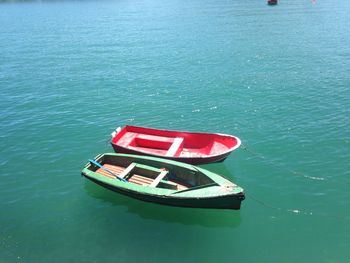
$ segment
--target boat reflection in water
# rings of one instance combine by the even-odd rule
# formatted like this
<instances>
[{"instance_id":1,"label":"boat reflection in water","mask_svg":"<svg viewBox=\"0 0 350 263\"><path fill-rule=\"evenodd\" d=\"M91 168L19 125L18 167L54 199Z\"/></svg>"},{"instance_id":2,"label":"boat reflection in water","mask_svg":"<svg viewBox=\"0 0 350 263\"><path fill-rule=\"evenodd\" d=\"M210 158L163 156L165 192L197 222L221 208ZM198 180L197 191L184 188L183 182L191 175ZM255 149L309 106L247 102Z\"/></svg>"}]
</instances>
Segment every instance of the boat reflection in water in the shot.
<instances>
[{"instance_id":1,"label":"boat reflection in water","mask_svg":"<svg viewBox=\"0 0 350 263\"><path fill-rule=\"evenodd\" d=\"M176 223L188 226L200 226L208 228L237 228L241 223L240 211L190 208L174 207L144 202L119 194L114 193L98 186L90 181L86 181L84 187L88 195L101 201L99 207L105 207L103 213L109 213L108 218L112 218L109 224L118 224L114 221L121 217L126 222L128 222L133 225L137 225L138 217L144 220L157 221L167 223ZM106 215L105 214L100 217L106 220ZM107 208L111 206L111 210Z\"/></svg>"}]
</instances>

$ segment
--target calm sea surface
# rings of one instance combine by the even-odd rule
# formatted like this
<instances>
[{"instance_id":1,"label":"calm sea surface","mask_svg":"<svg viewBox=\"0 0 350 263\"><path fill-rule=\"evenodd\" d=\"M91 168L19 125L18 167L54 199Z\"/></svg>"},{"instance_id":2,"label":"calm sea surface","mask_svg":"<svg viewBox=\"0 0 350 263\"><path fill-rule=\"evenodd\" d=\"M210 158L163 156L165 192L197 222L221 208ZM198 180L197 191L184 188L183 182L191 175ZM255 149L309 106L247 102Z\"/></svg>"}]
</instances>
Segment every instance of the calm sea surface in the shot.
<instances>
[{"instance_id":1,"label":"calm sea surface","mask_svg":"<svg viewBox=\"0 0 350 263\"><path fill-rule=\"evenodd\" d=\"M274 7L267 6L265 0L188 0L116 0L112 1L66 1L65 2L0 3L0 262L298 262L350 262L350 0L284 0ZM80 176L80 172L87 160L99 153L113 151L108 142L111 131L119 125L131 124L162 128L235 134L242 139L243 146L222 163L204 166L230 178L245 189L247 196L240 211L175 208L137 201L103 189Z\"/></svg>"}]
</instances>

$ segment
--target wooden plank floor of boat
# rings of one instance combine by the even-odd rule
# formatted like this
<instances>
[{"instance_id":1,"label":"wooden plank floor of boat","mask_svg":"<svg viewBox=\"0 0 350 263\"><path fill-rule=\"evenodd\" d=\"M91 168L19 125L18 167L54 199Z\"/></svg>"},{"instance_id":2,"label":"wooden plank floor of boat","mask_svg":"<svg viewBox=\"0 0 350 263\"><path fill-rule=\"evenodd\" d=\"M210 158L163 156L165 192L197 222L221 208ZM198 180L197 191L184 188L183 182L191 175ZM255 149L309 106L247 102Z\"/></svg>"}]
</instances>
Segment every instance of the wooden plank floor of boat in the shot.
<instances>
[{"instance_id":1,"label":"wooden plank floor of boat","mask_svg":"<svg viewBox=\"0 0 350 263\"><path fill-rule=\"evenodd\" d=\"M140 185L148 185L152 183L153 181L153 179L140 175L136 174L132 174L132 176L127 179L129 182ZM121 166L114 165L108 164L104 164L103 167L116 174L117 175L121 174L126 168ZM100 168L96 170L96 172L104 176L111 178L115 178L112 174L101 168Z\"/></svg>"},{"instance_id":2,"label":"wooden plank floor of boat","mask_svg":"<svg viewBox=\"0 0 350 263\"><path fill-rule=\"evenodd\" d=\"M128 182L140 185L146 186L150 185L153 181L154 179L137 174L132 174L132 176L128 178ZM103 167L116 174L117 175L121 174L126 168L121 166L114 165L108 164L104 164ZM98 173L109 178L115 178L113 175L101 168L100 168L96 170L96 173ZM188 187L177 182L172 182L177 185L177 189L179 190L183 190L188 188Z\"/></svg>"},{"instance_id":3,"label":"wooden plank floor of boat","mask_svg":"<svg viewBox=\"0 0 350 263\"><path fill-rule=\"evenodd\" d=\"M103 167L114 173L118 175L119 174L124 170L125 170L125 168L121 166L117 166L109 164L104 164ZM112 174L101 168L100 168L96 170L96 173L98 173L104 176L111 178L116 178Z\"/></svg>"}]
</instances>

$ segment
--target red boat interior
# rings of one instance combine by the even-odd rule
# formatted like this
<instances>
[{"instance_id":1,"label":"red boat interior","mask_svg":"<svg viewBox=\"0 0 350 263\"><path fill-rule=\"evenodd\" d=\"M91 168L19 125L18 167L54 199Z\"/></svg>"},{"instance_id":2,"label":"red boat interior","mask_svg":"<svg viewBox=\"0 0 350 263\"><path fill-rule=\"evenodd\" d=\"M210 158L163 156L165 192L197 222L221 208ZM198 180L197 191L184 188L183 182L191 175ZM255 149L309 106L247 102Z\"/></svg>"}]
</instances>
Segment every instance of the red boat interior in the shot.
<instances>
[{"instance_id":1,"label":"red boat interior","mask_svg":"<svg viewBox=\"0 0 350 263\"><path fill-rule=\"evenodd\" d=\"M237 140L233 137L227 136L220 136L215 134L197 133L191 133L171 131L159 130L133 126L126 126L112 139L112 143L121 147L136 151L140 151L151 154L172 157L196 157L220 154L229 150L237 144Z\"/></svg>"}]
</instances>

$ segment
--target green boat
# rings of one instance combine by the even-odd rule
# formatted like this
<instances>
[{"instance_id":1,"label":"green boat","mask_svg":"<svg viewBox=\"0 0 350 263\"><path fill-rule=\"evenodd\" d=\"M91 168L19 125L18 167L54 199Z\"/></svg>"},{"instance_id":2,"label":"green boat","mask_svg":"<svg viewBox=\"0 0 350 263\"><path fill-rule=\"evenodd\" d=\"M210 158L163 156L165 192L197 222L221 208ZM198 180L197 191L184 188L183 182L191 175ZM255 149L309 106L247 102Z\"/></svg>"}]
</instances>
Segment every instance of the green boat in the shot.
<instances>
[{"instance_id":1,"label":"green boat","mask_svg":"<svg viewBox=\"0 0 350 263\"><path fill-rule=\"evenodd\" d=\"M145 201L174 206L204 208L240 209L241 203L245 197L243 189L227 179L219 175L209 171L192 165L170 160L163 159L155 157L113 153L105 153L97 156L92 160L87 163L82 171L82 175L94 182L106 188L137 199Z\"/></svg>"}]
</instances>

